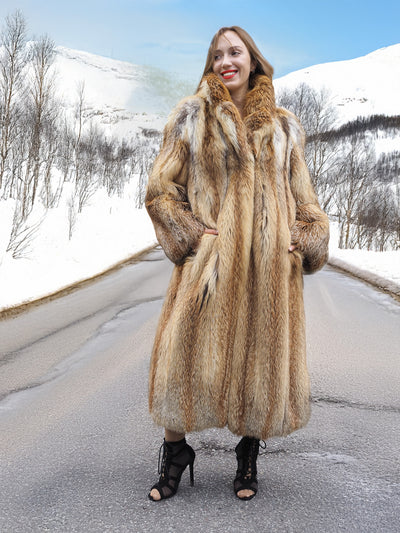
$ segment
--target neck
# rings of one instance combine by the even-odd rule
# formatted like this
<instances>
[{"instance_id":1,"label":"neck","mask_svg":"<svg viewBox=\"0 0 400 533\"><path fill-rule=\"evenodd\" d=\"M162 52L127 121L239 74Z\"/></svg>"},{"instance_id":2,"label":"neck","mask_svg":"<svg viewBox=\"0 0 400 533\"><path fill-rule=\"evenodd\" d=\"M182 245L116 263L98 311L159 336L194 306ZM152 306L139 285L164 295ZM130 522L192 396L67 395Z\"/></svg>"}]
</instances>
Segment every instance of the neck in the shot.
<instances>
[{"instance_id":1,"label":"neck","mask_svg":"<svg viewBox=\"0 0 400 533\"><path fill-rule=\"evenodd\" d=\"M242 118L243 118L243 114L245 102L245 100L248 88L245 87L239 91L235 91L235 92L230 94L233 102L237 108Z\"/></svg>"}]
</instances>

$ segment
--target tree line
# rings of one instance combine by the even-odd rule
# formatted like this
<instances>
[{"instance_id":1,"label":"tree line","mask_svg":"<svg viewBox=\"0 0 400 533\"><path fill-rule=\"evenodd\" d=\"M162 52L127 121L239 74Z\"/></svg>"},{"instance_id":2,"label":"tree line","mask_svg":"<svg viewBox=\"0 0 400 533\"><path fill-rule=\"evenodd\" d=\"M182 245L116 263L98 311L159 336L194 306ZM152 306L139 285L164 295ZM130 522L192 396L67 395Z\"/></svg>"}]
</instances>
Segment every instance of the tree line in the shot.
<instances>
[{"instance_id":1,"label":"tree line","mask_svg":"<svg viewBox=\"0 0 400 533\"><path fill-rule=\"evenodd\" d=\"M364 136L367 131L375 134L375 137L380 132L384 131L387 134L396 134L400 128L400 115L391 116L374 114L366 117L357 117L357 119L348 122L337 128L333 128L328 131L323 131L311 134L307 141L313 141L315 135L326 141L345 137L346 136Z\"/></svg>"},{"instance_id":2,"label":"tree line","mask_svg":"<svg viewBox=\"0 0 400 533\"><path fill-rule=\"evenodd\" d=\"M337 115L328 91L324 89L318 91L303 83L292 90L284 89L277 94L278 104L294 112L302 122L306 135L305 155L310 174L322 207L332 219L339 223L339 248L356 248L381 251L400 249L400 153L396 151L381 154L377 157L374 148L374 139L380 131L398 137L400 126L400 116L389 117L378 115L364 118L360 117L338 128L335 126Z\"/></svg>"},{"instance_id":3,"label":"tree line","mask_svg":"<svg viewBox=\"0 0 400 533\"><path fill-rule=\"evenodd\" d=\"M54 42L47 36L42 36L34 41L27 41L27 24L21 12L17 10L6 18L0 36L0 200L15 199L15 208L12 226L6 250L16 258L26 255L32 239L40 224L40 220L33 222L30 217L34 207L40 203L44 210L58 206L66 183L71 183L73 192L68 202L69 234L71 238L77 216L99 187L104 187L110 196L114 194L122 195L126 184L133 176L138 179L136 207L142 207L148 170L154 158L159 140L159 133L152 130L144 131L142 135L129 139L119 139L111 137L89 120L85 99L85 88L82 82L76 89L76 102L72 115L57 96L56 87L57 80L53 65L56 51Z\"/></svg>"}]
</instances>

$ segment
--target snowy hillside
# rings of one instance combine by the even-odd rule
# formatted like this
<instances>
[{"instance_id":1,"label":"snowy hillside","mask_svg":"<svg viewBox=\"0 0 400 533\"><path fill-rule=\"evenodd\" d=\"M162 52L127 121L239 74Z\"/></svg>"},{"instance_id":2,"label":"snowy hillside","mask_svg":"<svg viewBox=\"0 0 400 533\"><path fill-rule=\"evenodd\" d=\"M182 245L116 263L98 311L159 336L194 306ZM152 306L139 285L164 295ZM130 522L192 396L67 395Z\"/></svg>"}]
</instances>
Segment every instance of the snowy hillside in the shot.
<instances>
[{"instance_id":1,"label":"snowy hillside","mask_svg":"<svg viewBox=\"0 0 400 533\"><path fill-rule=\"evenodd\" d=\"M129 136L135 133L140 127L162 129L166 117L173 106L182 97L194 92L197 80L186 80L152 67L136 65L62 47L57 47L54 67L57 74L58 93L68 105L76 104L79 84L84 83L86 115L119 136ZM380 49L360 58L316 65L294 72L273 81L277 92L282 88L293 88L303 82L317 89L324 87L329 90L338 111L338 126L360 116L368 116L373 114L400 115L400 106L398 96L400 92L400 44Z\"/></svg>"},{"instance_id":2,"label":"snowy hillside","mask_svg":"<svg viewBox=\"0 0 400 533\"><path fill-rule=\"evenodd\" d=\"M275 80L274 84L277 91L283 87L292 89L301 83L305 83L316 89L324 87L330 91L333 101L338 111L338 126L355 119L359 116L367 116L375 114L396 115L400 114L399 96L400 92L400 44L395 44L375 51L365 56L350 60L334 62L316 65L296 71Z\"/></svg>"},{"instance_id":3,"label":"snowy hillside","mask_svg":"<svg viewBox=\"0 0 400 533\"><path fill-rule=\"evenodd\" d=\"M56 50L54 69L58 96L66 103L67 107L73 107L77 103L79 87L84 84L84 99L85 115L117 136L130 136L136 133L140 127L162 129L166 116L174 104L189 92L193 92L193 85L171 74L149 66L141 66L59 46Z\"/></svg>"}]
</instances>

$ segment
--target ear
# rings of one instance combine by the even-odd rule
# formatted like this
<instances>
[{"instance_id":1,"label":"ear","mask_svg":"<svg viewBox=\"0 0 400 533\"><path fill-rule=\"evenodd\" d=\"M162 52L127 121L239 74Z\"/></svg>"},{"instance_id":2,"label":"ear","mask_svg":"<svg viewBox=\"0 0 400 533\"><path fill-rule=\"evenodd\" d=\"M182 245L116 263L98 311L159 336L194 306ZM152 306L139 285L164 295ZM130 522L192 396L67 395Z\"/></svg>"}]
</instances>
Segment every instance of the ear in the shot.
<instances>
[{"instance_id":1,"label":"ear","mask_svg":"<svg viewBox=\"0 0 400 533\"><path fill-rule=\"evenodd\" d=\"M257 61L253 59L251 60L250 71L253 72L256 70L257 65Z\"/></svg>"}]
</instances>

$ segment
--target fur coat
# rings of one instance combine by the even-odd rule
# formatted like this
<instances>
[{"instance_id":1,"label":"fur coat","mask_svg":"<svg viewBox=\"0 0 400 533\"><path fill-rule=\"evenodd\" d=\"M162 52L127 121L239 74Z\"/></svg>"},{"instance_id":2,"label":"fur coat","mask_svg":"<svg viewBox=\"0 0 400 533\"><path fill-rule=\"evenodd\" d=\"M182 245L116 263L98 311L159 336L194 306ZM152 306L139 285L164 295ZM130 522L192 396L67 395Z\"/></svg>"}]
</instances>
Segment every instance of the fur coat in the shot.
<instances>
[{"instance_id":1,"label":"fur coat","mask_svg":"<svg viewBox=\"0 0 400 533\"><path fill-rule=\"evenodd\" d=\"M175 265L159 321L151 359L149 385L149 408L155 423L177 432L187 432L226 426L235 434L257 437L261 439L287 434L305 425L309 418L309 380L306 364L302 274L320 269L327 262L329 231L328 217L320 208L304 160L304 133L296 117L285 109L276 108L272 83L268 77L257 74L252 88L248 90L242 119L225 86L213 73L203 79L197 94L184 99L171 114L164 131L163 144L150 174L146 197L146 207L154 225L157 237L167 256ZM203 233L205 227L219 230L217 236ZM298 249L292 252L287 251L291 243L297 243Z\"/></svg>"}]
</instances>

